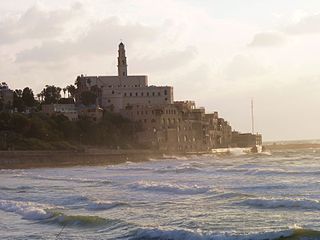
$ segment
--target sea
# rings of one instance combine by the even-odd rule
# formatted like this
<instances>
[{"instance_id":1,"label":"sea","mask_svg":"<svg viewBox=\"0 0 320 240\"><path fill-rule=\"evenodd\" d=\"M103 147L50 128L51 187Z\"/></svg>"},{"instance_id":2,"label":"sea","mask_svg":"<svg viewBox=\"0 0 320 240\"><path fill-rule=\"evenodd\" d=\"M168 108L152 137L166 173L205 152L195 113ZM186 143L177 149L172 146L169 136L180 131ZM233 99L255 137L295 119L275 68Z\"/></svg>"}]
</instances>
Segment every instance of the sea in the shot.
<instances>
[{"instance_id":1,"label":"sea","mask_svg":"<svg viewBox=\"0 0 320 240\"><path fill-rule=\"evenodd\" d=\"M145 162L134 163L129 161L123 164L103 166L80 166L65 168L53 168L6 170L0 170L0 239L80 239L183 240L261 240L284 239L307 240L320 239L320 149L310 147L303 149L280 149L260 154L246 154L236 149L225 155L192 155L184 157L164 155L161 159L151 159Z\"/></svg>"}]
</instances>

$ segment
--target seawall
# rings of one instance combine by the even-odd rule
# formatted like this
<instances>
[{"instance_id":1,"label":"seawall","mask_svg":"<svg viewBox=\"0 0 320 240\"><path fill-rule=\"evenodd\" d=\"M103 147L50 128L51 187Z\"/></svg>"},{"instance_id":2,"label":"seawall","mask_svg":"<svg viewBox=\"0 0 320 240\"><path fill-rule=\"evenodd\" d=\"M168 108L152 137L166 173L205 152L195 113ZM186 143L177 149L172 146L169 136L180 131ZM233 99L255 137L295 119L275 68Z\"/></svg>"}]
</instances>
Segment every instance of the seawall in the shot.
<instances>
[{"instance_id":1,"label":"seawall","mask_svg":"<svg viewBox=\"0 0 320 240\"><path fill-rule=\"evenodd\" d=\"M103 165L124 163L128 161L135 162L147 161L151 158L161 157L163 154L148 150L112 150L107 149L107 150L94 149L92 150L87 150L83 152L71 151L0 151L0 169L13 169L32 168L55 167L68 167L80 165L84 165L88 166L93 165Z\"/></svg>"}]
</instances>

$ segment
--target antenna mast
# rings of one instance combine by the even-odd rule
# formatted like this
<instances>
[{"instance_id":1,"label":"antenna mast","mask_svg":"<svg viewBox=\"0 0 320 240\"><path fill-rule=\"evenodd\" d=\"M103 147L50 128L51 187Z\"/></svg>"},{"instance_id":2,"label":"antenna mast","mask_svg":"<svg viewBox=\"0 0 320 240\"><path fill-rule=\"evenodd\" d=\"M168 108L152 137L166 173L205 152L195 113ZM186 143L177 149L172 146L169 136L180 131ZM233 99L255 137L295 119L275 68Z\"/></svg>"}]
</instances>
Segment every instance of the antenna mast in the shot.
<instances>
[{"instance_id":1,"label":"antenna mast","mask_svg":"<svg viewBox=\"0 0 320 240\"><path fill-rule=\"evenodd\" d=\"M251 100L251 121L252 127L251 125L252 130L252 134L254 134L255 130L254 132L254 108L253 97Z\"/></svg>"}]
</instances>

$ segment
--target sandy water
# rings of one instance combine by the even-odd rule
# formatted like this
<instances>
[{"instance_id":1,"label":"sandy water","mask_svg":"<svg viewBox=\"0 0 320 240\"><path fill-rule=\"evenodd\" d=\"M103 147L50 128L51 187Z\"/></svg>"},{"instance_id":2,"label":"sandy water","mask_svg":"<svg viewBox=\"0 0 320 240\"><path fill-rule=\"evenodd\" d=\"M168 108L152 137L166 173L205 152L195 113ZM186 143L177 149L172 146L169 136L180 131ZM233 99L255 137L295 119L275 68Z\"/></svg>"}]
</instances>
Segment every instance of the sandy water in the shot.
<instances>
[{"instance_id":1,"label":"sandy water","mask_svg":"<svg viewBox=\"0 0 320 240\"><path fill-rule=\"evenodd\" d=\"M257 155L247 155L236 152L228 156L216 156L210 155L183 157L167 156L162 159L152 159L148 162L122 164L110 166L15 170L0 170L0 239L168 239L172 240L189 239L242 239L278 239L283 236L289 239L320 239L320 185L320 149L312 149L296 150L292 149Z\"/></svg>"}]
</instances>

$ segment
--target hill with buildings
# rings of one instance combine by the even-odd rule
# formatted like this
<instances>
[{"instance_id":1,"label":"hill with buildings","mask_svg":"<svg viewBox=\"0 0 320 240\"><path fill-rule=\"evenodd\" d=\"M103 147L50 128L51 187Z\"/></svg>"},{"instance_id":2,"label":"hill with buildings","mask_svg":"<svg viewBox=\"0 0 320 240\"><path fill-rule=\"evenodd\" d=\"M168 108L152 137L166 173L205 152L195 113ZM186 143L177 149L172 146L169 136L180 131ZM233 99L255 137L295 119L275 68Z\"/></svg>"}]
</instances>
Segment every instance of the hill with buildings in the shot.
<instances>
[{"instance_id":1,"label":"hill with buildings","mask_svg":"<svg viewBox=\"0 0 320 240\"><path fill-rule=\"evenodd\" d=\"M208 151L214 148L231 147L251 147L261 143L261 135L248 133L244 134L234 131L228 121L220 117L217 112L211 113L206 113L204 108L198 108L193 100L175 101L173 87L169 86L157 86L149 85L147 76L128 75L126 54L124 44L120 42L118 52L118 76L87 76L82 74L76 78L75 85L69 85L64 88L47 85L35 98L32 89L27 87L22 90L10 90L5 83L1 83L0 94L0 145L0 149L73 149L83 145L100 146L111 148L143 148L166 152L199 152Z\"/></svg>"}]
</instances>

